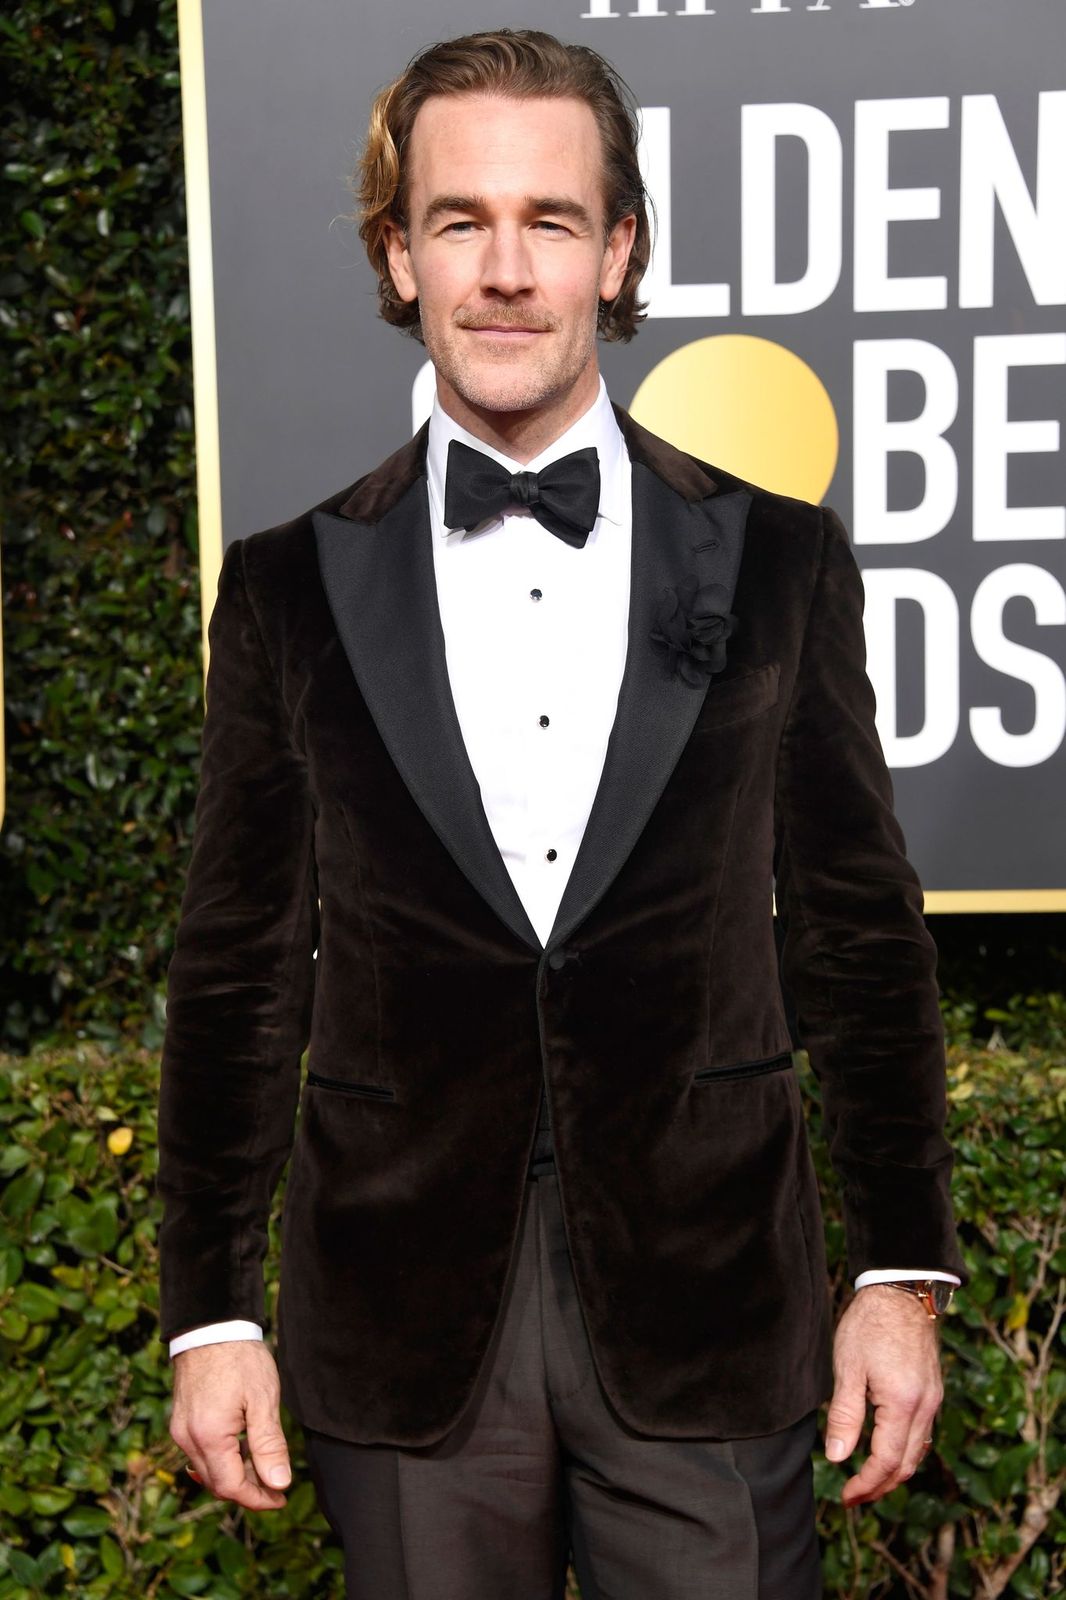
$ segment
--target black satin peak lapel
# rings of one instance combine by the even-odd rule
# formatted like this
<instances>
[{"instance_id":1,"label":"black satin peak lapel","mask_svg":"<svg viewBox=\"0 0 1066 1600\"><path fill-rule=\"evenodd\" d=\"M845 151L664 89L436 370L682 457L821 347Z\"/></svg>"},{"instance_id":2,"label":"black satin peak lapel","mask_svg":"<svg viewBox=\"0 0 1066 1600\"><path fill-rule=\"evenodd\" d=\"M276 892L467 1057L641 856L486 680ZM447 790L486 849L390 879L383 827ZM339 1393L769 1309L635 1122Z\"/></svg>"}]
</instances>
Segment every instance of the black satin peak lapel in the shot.
<instances>
[{"instance_id":1,"label":"black satin peak lapel","mask_svg":"<svg viewBox=\"0 0 1066 1600\"><path fill-rule=\"evenodd\" d=\"M615 878L642 832L690 734L705 697L707 685L695 687L669 672L663 652L650 640L662 591L696 572L701 584L719 583L727 591L727 611L736 588L752 494L740 490L690 502L640 460L632 460L633 527L628 648L616 714L594 803L546 948L555 949L584 920Z\"/></svg>"},{"instance_id":2,"label":"black satin peak lapel","mask_svg":"<svg viewBox=\"0 0 1066 1600\"><path fill-rule=\"evenodd\" d=\"M542 947L513 884L488 823L477 781L467 753L450 688L434 574L427 484L419 475L377 521L370 523L317 511L313 515L321 577L338 633L357 682L392 759L418 806L467 878L511 930L538 953Z\"/></svg>"}]
</instances>

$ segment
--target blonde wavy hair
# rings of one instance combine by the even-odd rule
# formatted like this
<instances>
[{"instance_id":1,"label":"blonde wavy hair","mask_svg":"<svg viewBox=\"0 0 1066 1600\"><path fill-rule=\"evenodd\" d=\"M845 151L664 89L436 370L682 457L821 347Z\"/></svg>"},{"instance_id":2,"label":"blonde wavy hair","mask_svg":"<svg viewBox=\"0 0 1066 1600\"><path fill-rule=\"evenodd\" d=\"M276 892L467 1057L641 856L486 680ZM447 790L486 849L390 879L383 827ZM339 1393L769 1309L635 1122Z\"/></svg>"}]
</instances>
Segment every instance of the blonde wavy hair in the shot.
<instances>
[{"instance_id":1,"label":"blonde wavy hair","mask_svg":"<svg viewBox=\"0 0 1066 1600\"><path fill-rule=\"evenodd\" d=\"M595 51L583 46L565 44L543 31L502 29L478 32L433 45L415 56L401 75L377 94L372 107L368 133L351 186L358 203L359 234L378 279L379 312L386 321L422 341L419 307L398 297L389 271L386 247L386 223L395 223L407 234L409 223L403 156L419 109L430 96L486 92L522 98L576 98L590 107L602 137L606 237L622 217L636 215L636 235L622 288L611 302L600 301L597 329L605 340L629 342L646 314L646 305L637 301L637 290L650 259L651 237L648 215L649 200L639 168L637 108L631 92L613 67Z\"/></svg>"}]
</instances>

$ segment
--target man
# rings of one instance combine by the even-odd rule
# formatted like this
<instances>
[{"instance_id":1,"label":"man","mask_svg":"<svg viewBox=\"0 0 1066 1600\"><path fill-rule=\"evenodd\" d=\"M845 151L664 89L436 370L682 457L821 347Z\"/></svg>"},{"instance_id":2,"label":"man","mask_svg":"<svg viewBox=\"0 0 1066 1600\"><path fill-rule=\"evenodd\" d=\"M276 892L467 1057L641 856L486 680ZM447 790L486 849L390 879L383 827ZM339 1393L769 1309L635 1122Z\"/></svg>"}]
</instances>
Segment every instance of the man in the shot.
<instances>
[{"instance_id":1,"label":"man","mask_svg":"<svg viewBox=\"0 0 1066 1600\"><path fill-rule=\"evenodd\" d=\"M839 518L679 453L611 407L598 374L596 336L630 338L650 242L631 109L603 59L540 33L501 30L427 50L376 101L362 167L362 227L386 318L423 338L437 374L430 424L381 467L302 517L229 547L215 605L197 829L170 978L160 1111L162 1328L176 1362L172 1433L212 1492L255 1509L281 1505L289 1473L278 1395L303 1426L319 1501L345 1545L348 1596L459 1600L561 1596L571 1551L584 1596L801 1600L820 1593L810 1474L818 1405L830 1395L828 1455L849 1457L875 1404L870 1456L843 1490L852 1505L884 1494L916 1470L941 1396L934 1313L963 1273L952 1226L935 953L893 808L864 665L861 581ZM774 884L800 1038L822 1080L830 1149L843 1182L854 1296L831 1341L822 1230L778 973L771 909ZM261 1337L267 1212L290 1149L282 1244L277 1370Z\"/></svg>"}]
</instances>

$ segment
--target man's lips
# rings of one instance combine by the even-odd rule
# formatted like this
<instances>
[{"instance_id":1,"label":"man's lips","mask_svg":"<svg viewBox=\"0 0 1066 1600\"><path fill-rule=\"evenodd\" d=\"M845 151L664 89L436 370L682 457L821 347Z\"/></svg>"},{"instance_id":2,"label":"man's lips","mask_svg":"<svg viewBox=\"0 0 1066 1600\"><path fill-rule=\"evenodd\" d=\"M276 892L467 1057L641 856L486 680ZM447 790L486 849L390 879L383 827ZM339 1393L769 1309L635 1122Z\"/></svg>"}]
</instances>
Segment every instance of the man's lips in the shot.
<instances>
[{"instance_id":1,"label":"man's lips","mask_svg":"<svg viewBox=\"0 0 1066 1600\"><path fill-rule=\"evenodd\" d=\"M510 337L527 338L555 331L557 324L543 320L536 320L536 313L532 321L522 321L512 312L503 311L499 321L480 320L472 321L456 321L459 330L494 338L505 338Z\"/></svg>"}]
</instances>

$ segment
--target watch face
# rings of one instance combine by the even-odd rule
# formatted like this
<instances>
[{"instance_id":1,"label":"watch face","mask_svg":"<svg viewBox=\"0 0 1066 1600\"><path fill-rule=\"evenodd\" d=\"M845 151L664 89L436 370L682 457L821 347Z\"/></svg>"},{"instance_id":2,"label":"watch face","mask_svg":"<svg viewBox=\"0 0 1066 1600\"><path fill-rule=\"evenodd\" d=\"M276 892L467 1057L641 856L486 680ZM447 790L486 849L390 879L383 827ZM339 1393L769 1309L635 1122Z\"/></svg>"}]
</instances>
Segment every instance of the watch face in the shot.
<instances>
[{"instance_id":1,"label":"watch face","mask_svg":"<svg viewBox=\"0 0 1066 1600\"><path fill-rule=\"evenodd\" d=\"M936 1312L942 1314L947 1311L951 1303L955 1286L939 1280L932 1280L929 1285L933 1305Z\"/></svg>"}]
</instances>

